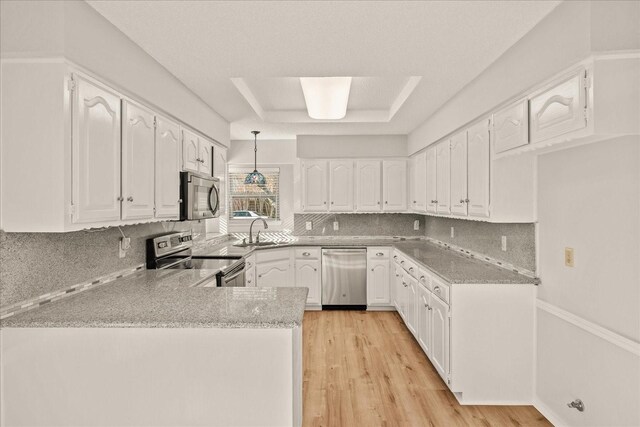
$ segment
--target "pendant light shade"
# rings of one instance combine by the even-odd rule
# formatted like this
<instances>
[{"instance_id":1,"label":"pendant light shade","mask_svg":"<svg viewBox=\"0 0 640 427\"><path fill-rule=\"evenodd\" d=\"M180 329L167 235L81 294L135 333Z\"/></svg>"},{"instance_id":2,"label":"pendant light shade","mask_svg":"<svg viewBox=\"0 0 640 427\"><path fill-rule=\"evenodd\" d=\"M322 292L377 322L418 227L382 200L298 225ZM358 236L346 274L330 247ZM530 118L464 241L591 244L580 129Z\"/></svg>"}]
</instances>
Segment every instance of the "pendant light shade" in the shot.
<instances>
[{"instance_id":1,"label":"pendant light shade","mask_svg":"<svg viewBox=\"0 0 640 427\"><path fill-rule=\"evenodd\" d=\"M244 183L247 184L266 185L266 180L263 174L259 173L257 169L257 136L261 131L253 131L251 132L254 136L254 171L248 174L245 179Z\"/></svg>"}]
</instances>

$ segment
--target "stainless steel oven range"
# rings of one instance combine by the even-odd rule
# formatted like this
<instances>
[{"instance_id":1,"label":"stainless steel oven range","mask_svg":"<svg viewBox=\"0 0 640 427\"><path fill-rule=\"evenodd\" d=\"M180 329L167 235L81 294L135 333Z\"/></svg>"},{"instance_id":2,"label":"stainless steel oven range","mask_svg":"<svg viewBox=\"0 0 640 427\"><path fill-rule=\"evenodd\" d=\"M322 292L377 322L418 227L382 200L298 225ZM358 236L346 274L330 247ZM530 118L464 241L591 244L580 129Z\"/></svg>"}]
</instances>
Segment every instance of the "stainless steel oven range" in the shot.
<instances>
[{"instance_id":1,"label":"stainless steel oven range","mask_svg":"<svg viewBox=\"0 0 640 427\"><path fill-rule=\"evenodd\" d=\"M216 286L245 286L244 275L245 264L242 256L220 256L216 257L196 256L192 255L193 239L191 231L166 234L148 239L146 251L147 269L202 269L217 270L216 279Z\"/></svg>"}]
</instances>

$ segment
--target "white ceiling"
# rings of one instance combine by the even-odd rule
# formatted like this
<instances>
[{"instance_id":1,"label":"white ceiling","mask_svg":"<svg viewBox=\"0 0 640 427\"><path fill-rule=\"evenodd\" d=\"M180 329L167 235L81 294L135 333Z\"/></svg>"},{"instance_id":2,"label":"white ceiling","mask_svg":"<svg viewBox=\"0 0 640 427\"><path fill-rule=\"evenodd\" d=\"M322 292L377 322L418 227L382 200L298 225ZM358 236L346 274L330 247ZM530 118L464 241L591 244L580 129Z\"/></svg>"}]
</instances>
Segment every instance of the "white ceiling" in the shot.
<instances>
[{"instance_id":1,"label":"white ceiling","mask_svg":"<svg viewBox=\"0 0 640 427\"><path fill-rule=\"evenodd\" d=\"M408 134L478 75L560 3L556 1L306 1L137 1L88 0L89 4L127 35L231 123L231 139L251 139L250 130L262 130L261 139L292 139L298 134ZM315 121L307 117L298 77L316 77L321 76L354 76L347 116L339 121Z\"/></svg>"}]
</instances>

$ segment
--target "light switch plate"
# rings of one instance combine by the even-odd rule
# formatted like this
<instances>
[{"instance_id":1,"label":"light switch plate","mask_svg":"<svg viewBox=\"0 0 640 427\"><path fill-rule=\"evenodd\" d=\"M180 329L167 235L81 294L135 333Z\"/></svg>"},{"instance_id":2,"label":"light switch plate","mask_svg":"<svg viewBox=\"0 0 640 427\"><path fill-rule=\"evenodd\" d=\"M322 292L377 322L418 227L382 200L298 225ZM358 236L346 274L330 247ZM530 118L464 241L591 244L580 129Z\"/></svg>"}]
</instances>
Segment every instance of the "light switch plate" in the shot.
<instances>
[{"instance_id":1,"label":"light switch plate","mask_svg":"<svg viewBox=\"0 0 640 427\"><path fill-rule=\"evenodd\" d=\"M503 251L507 251L507 237L505 236L501 236L501 250Z\"/></svg>"},{"instance_id":2,"label":"light switch plate","mask_svg":"<svg viewBox=\"0 0 640 427\"><path fill-rule=\"evenodd\" d=\"M564 254L564 260L565 266L572 267L574 267L574 249L569 247L565 247Z\"/></svg>"},{"instance_id":3,"label":"light switch plate","mask_svg":"<svg viewBox=\"0 0 640 427\"><path fill-rule=\"evenodd\" d=\"M312 228L312 221L306 221L305 226L306 230L308 231L312 230L313 226Z\"/></svg>"},{"instance_id":4,"label":"light switch plate","mask_svg":"<svg viewBox=\"0 0 640 427\"><path fill-rule=\"evenodd\" d=\"M334 221L333 224L333 229L334 231L338 231L339 229L339 223L338 221Z\"/></svg>"},{"instance_id":5,"label":"light switch plate","mask_svg":"<svg viewBox=\"0 0 640 427\"><path fill-rule=\"evenodd\" d=\"M119 258L125 258L126 254L126 251L131 247L130 243L131 239L127 237L124 237L120 239L119 244Z\"/></svg>"},{"instance_id":6,"label":"light switch plate","mask_svg":"<svg viewBox=\"0 0 640 427\"><path fill-rule=\"evenodd\" d=\"M420 226L419 220L415 220L414 223L414 230L419 230Z\"/></svg>"}]
</instances>

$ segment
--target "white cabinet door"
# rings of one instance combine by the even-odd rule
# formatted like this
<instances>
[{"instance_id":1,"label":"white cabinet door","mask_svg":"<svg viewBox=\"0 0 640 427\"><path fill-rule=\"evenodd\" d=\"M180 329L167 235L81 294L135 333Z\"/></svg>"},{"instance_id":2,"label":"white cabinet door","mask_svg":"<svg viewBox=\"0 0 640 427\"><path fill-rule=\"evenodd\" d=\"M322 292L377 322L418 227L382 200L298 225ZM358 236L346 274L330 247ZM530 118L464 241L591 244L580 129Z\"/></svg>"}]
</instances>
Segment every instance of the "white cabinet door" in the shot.
<instances>
[{"instance_id":1,"label":"white cabinet door","mask_svg":"<svg viewBox=\"0 0 640 427\"><path fill-rule=\"evenodd\" d=\"M200 166L199 137L194 133L186 129L183 129L183 146L182 150L183 156L183 170L194 172L198 172Z\"/></svg>"},{"instance_id":2,"label":"white cabinet door","mask_svg":"<svg viewBox=\"0 0 640 427\"><path fill-rule=\"evenodd\" d=\"M206 176L212 176L213 168L213 155L214 147L212 143L203 138L199 138L199 149L198 149L200 162L199 173Z\"/></svg>"},{"instance_id":3,"label":"white cabinet door","mask_svg":"<svg viewBox=\"0 0 640 427\"><path fill-rule=\"evenodd\" d=\"M463 216L467 216L467 134L465 130L451 138L451 169L450 173L451 179L450 189L451 193L451 213Z\"/></svg>"},{"instance_id":4,"label":"white cabinet door","mask_svg":"<svg viewBox=\"0 0 640 427\"><path fill-rule=\"evenodd\" d=\"M291 277L290 270L290 264L289 260L280 260L282 261L264 262L257 263L256 269L257 281L257 286L264 287L285 287L292 286L290 278Z\"/></svg>"},{"instance_id":5,"label":"white cabinet door","mask_svg":"<svg viewBox=\"0 0 640 427\"><path fill-rule=\"evenodd\" d=\"M437 157L436 146L430 146L426 151L426 211L432 213L437 213Z\"/></svg>"},{"instance_id":6,"label":"white cabinet door","mask_svg":"<svg viewBox=\"0 0 640 427\"><path fill-rule=\"evenodd\" d=\"M424 151L417 154L412 157L412 170L411 179L412 183L411 187L412 191L412 206L415 211L420 212L426 211L427 203L426 187L427 185L427 160L426 153Z\"/></svg>"},{"instance_id":7,"label":"white cabinet door","mask_svg":"<svg viewBox=\"0 0 640 427\"><path fill-rule=\"evenodd\" d=\"M354 205L354 199L353 195L354 191L353 178L353 161L329 161L329 199L330 203L329 208L330 211L345 212L352 212Z\"/></svg>"},{"instance_id":8,"label":"white cabinet door","mask_svg":"<svg viewBox=\"0 0 640 427\"><path fill-rule=\"evenodd\" d=\"M175 122L161 116L156 116L155 169L155 218L178 219L180 204L179 198L180 194L180 126Z\"/></svg>"},{"instance_id":9,"label":"white cabinet door","mask_svg":"<svg viewBox=\"0 0 640 427\"><path fill-rule=\"evenodd\" d=\"M431 353L431 317L430 296L430 292L422 286L418 286L418 301L416 306L417 314L417 339L424 352L430 357Z\"/></svg>"},{"instance_id":10,"label":"white cabinet door","mask_svg":"<svg viewBox=\"0 0 640 427\"><path fill-rule=\"evenodd\" d=\"M320 260L295 260L295 287L307 287L309 291L307 299L307 304L314 305L321 305L321 280Z\"/></svg>"},{"instance_id":11,"label":"white cabinet door","mask_svg":"<svg viewBox=\"0 0 640 427\"><path fill-rule=\"evenodd\" d=\"M303 203L302 207L304 211L318 212L319 211L327 211L328 207L327 202L327 161L321 161L305 160L302 164Z\"/></svg>"},{"instance_id":12,"label":"white cabinet door","mask_svg":"<svg viewBox=\"0 0 640 427\"><path fill-rule=\"evenodd\" d=\"M430 299L431 313L431 361L438 372L445 382L448 382L449 366L449 332L450 328L449 319L449 306L438 298L434 297Z\"/></svg>"},{"instance_id":13,"label":"white cabinet door","mask_svg":"<svg viewBox=\"0 0 640 427\"><path fill-rule=\"evenodd\" d=\"M73 222L82 223L120 220L121 210L121 107L120 96L79 76L74 76L77 86L74 92L72 122L73 130L72 147L73 157L73 203L75 207Z\"/></svg>"},{"instance_id":14,"label":"white cabinet door","mask_svg":"<svg viewBox=\"0 0 640 427\"><path fill-rule=\"evenodd\" d=\"M530 99L530 133L532 144L587 127L585 114L586 100L584 83L585 79L585 70L581 71L548 90Z\"/></svg>"},{"instance_id":15,"label":"white cabinet door","mask_svg":"<svg viewBox=\"0 0 640 427\"><path fill-rule=\"evenodd\" d=\"M122 220L153 218L154 214L155 182L154 172L155 168L154 154L155 148L155 117L154 112L125 100L122 103L123 126L122 133L122 195L124 199L122 206Z\"/></svg>"},{"instance_id":16,"label":"white cabinet door","mask_svg":"<svg viewBox=\"0 0 640 427\"><path fill-rule=\"evenodd\" d=\"M355 208L356 212L379 212L381 209L381 162L376 160L370 161L356 161L356 204Z\"/></svg>"},{"instance_id":17,"label":"white cabinet door","mask_svg":"<svg viewBox=\"0 0 640 427\"><path fill-rule=\"evenodd\" d=\"M417 334L417 316L416 307L418 298L417 293L418 284L416 279L409 275L406 276L405 298L404 297L406 314L405 317L405 322L408 328L412 333L415 337Z\"/></svg>"},{"instance_id":18,"label":"white cabinet door","mask_svg":"<svg viewBox=\"0 0 640 427\"><path fill-rule=\"evenodd\" d=\"M489 128L488 120L480 122L468 129L468 212L469 216L480 217L489 217L490 177L490 151Z\"/></svg>"},{"instance_id":19,"label":"white cabinet door","mask_svg":"<svg viewBox=\"0 0 640 427\"><path fill-rule=\"evenodd\" d=\"M436 190L437 194L437 213L442 214L450 214L450 141L446 141L436 145L437 180L436 178L437 188Z\"/></svg>"},{"instance_id":20,"label":"white cabinet door","mask_svg":"<svg viewBox=\"0 0 640 427\"><path fill-rule=\"evenodd\" d=\"M493 115L493 148L495 155L515 148L517 148L528 144L528 102L523 100L507 107Z\"/></svg>"},{"instance_id":21,"label":"white cabinet door","mask_svg":"<svg viewBox=\"0 0 640 427\"><path fill-rule=\"evenodd\" d=\"M368 260L367 283L367 305L390 305L390 288L389 283L390 279L389 266L389 260Z\"/></svg>"},{"instance_id":22,"label":"white cabinet door","mask_svg":"<svg viewBox=\"0 0 640 427\"><path fill-rule=\"evenodd\" d=\"M407 207L407 164L405 160L385 160L383 163L383 211L404 211Z\"/></svg>"}]
</instances>

